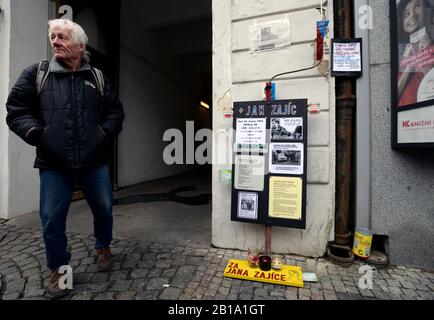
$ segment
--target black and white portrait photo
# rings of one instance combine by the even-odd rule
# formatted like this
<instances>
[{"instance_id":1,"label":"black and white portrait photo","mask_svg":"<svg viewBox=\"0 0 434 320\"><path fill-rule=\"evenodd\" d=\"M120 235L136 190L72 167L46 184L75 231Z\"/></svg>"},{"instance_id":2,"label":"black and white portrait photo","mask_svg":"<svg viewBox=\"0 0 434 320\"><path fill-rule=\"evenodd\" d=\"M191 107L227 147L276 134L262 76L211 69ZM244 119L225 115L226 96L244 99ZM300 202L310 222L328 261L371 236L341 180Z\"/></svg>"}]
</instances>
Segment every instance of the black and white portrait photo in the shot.
<instances>
[{"instance_id":1,"label":"black and white portrait photo","mask_svg":"<svg viewBox=\"0 0 434 320\"><path fill-rule=\"evenodd\" d=\"M271 141L303 141L303 118L271 118Z\"/></svg>"}]
</instances>

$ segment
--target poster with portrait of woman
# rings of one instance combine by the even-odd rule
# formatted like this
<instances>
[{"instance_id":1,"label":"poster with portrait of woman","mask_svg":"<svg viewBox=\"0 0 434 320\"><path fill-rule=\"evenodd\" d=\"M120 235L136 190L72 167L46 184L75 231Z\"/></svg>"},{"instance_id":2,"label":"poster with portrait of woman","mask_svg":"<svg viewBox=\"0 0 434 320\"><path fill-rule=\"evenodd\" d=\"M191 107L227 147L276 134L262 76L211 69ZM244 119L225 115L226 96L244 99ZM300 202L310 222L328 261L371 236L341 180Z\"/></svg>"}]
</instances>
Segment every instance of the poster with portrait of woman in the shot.
<instances>
[{"instance_id":1,"label":"poster with portrait of woman","mask_svg":"<svg viewBox=\"0 0 434 320\"><path fill-rule=\"evenodd\" d=\"M434 126L428 127L424 125L434 119L427 119L429 112L425 114L424 110L431 110L430 107L434 105L434 0L391 0L391 22L392 86L392 101L393 113L392 120L393 146L414 146L411 144L417 144L421 146L433 146L427 144L434 144ZM406 137L404 140L398 137Z\"/></svg>"},{"instance_id":2,"label":"poster with portrait of woman","mask_svg":"<svg viewBox=\"0 0 434 320\"><path fill-rule=\"evenodd\" d=\"M434 14L434 1L426 0L396 0L398 32L398 55L399 59L397 79L398 103L398 107L402 107L411 105L429 100L434 99Z\"/></svg>"}]
</instances>

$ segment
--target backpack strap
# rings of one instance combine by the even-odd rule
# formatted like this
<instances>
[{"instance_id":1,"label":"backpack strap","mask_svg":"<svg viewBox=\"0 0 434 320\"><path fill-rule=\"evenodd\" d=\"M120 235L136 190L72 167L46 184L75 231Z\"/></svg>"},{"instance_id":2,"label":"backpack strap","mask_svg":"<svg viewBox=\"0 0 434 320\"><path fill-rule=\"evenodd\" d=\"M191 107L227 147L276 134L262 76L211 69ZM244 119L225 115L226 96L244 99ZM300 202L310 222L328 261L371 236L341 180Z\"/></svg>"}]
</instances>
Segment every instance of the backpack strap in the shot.
<instances>
[{"instance_id":1,"label":"backpack strap","mask_svg":"<svg viewBox=\"0 0 434 320\"><path fill-rule=\"evenodd\" d=\"M38 67L36 81L36 87L38 95L42 92L43 87L47 79L50 72L50 67L49 69L50 64L49 61L45 60L40 62ZM104 95L104 85L105 87L104 79L102 71L96 68L92 67L91 70L97 84L98 90L99 92L101 97L105 96Z\"/></svg>"},{"instance_id":2,"label":"backpack strap","mask_svg":"<svg viewBox=\"0 0 434 320\"><path fill-rule=\"evenodd\" d=\"M102 71L96 68L92 67L91 69L94 77L97 84L98 89L101 97L104 97L104 88L105 82L104 84L104 79Z\"/></svg>"},{"instance_id":3,"label":"backpack strap","mask_svg":"<svg viewBox=\"0 0 434 320\"><path fill-rule=\"evenodd\" d=\"M45 60L40 62L38 67L36 79L36 86L37 94L40 95L40 94L48 76L50 71L49 65L50 65L49 61Z\"/></svg>"}]
</instances>

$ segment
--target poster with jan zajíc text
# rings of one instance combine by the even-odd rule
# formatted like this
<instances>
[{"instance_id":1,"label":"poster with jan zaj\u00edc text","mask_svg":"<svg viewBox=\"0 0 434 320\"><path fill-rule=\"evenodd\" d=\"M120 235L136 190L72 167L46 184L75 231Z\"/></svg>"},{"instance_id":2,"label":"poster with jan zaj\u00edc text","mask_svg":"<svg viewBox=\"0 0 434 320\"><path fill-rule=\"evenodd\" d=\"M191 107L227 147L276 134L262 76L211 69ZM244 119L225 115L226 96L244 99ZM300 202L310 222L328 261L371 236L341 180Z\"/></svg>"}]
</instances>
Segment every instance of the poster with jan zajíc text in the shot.
<instances>
[{"instance_id":1,"label":"poster with jan zaj\u00edc text","mask_svg":"<svg viewBox=\"0 0 434 320\"><path fill-rule=\"evenodd\" d=\"M231 220L240 222L300 229L306 229L306 168L308 157L308 150L307 146L308 136L307 99L286 99L267 101L248 101L234 102L232 127L234 131L233 140L232 161Z\"/></svg>"},{"instance_id":2,"label":"poster with jan zaj\u00edc text","mask_svg":"<svg viewBox=\"0 0 434 320\"><path fill-rule=\"evenodd\" d=\"M270 177L269 198L269 216L275 218L300 220L302 217L302 178L290 177L273 176Z\"/></svg>"}]
</instances>

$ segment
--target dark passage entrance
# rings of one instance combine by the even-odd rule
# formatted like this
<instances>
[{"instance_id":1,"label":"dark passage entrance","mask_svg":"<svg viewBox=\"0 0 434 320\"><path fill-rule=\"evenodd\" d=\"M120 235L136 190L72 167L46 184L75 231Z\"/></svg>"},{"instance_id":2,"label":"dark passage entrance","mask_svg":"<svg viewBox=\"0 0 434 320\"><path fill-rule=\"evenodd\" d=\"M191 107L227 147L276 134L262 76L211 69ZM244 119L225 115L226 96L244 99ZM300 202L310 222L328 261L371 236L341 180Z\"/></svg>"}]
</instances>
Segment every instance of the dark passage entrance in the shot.
<instances>
[{"instance_id":1,"label":"dark passage entrance","mask_svg":"<svg viewBox=\"0 0 434 320\"><path fill-rule=\"evenodd\" d=\"M113 155L111 161L111 172L114 189L115 236L153 242L178 241L192 246L194 241L202 243L211 241L211 165L184 164L166 165L162 154L169 142L162 141L164 133L171 129L179 129L184 135L183 155L186 160L186 123L194 122L194 131L212 128L212 25L211 0L167 0L155 2L136 0L116 0L103 2L94 0L56 0L57 7L68 4L73 10L73 19L84 28L89 38L88 49L91 54L91 64L105 72L116 90L124 106L126 116L123 131L113 147ZM89 211L86 202L80 201L72 206L71 211L77 212L75 217L69 217L71 228L91 232L91 222L81 212ZM76 199L84 199L77 186ZM203 142L192 142L197 146Z\"/></svg>"}]
</instances>

